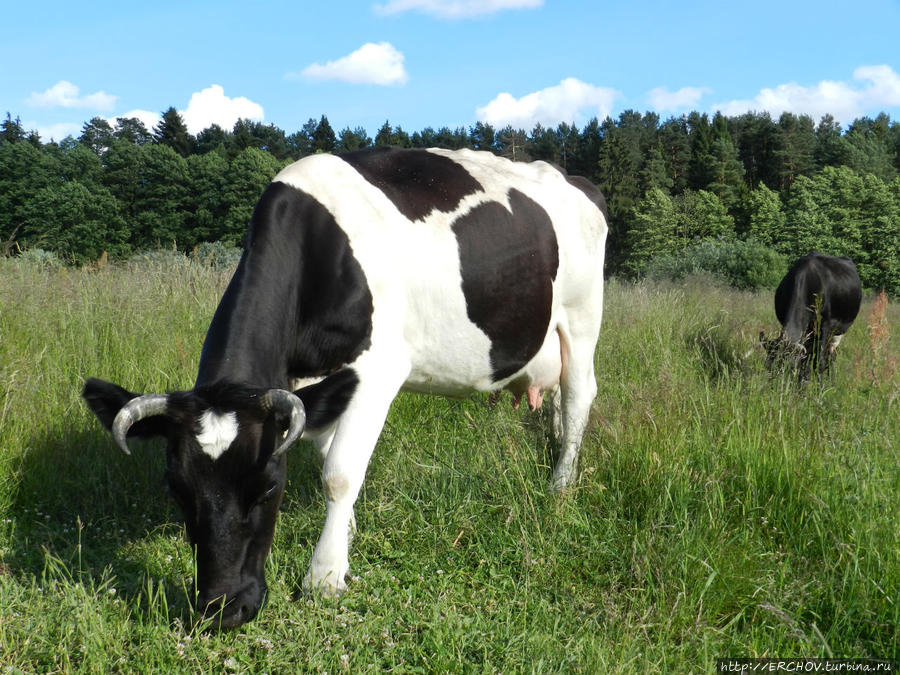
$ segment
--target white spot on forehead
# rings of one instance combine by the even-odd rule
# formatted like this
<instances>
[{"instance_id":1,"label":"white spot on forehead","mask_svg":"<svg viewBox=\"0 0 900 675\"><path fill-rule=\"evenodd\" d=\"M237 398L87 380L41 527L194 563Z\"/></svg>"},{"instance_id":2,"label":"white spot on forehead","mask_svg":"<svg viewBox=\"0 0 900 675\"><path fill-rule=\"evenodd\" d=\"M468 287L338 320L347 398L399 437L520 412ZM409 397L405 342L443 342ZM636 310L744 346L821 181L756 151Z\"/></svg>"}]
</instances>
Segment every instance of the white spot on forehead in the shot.
<instances>
[{"instance_id":1,"label":"white spot on forehead","mask_svg":"<svg viewBox=\"0 0 900 675\"><path fill-rule=\"evenodd\" d=\"M238 434L238 422L235 412L219 413L207 409L198 419L201 431L196 438L203 452L215 460L227 450Z\"/></svg>"}]
</instances>

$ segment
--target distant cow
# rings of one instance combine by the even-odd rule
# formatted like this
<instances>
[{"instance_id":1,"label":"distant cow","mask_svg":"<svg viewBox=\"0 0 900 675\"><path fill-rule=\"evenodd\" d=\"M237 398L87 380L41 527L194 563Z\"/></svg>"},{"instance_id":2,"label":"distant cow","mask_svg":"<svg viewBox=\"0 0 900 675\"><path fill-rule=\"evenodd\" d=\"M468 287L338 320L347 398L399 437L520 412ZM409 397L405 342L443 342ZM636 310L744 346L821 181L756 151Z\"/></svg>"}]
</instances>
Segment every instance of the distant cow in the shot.
<instances>
[{"instance_id":1,"label":"distant cow","mask_svg":"<svg viewBox=\"0 0 900 675\"><path fill-rule=\"evenodd\" d=\"M775 294L775 312L783 328L778 339L765 341L768 364L786 360L804 378L814 372L823 373L829 367L837 346L859 312L861 300L861 284L855 264L850 259L813 252L796 261L780 283Z\"/></svg>"},{"instance_id":2,"label":"distant cow","mask_svg":"<svg viewBox=\"0 0 900 675\"><path fill-rule=\"evenodd\" d=\"M265 190L252 217L245 252L208 328L194 388L185 392L139 395L102 380L88 379L82 395L126 453L126 436L162 435L168 440L166 478L185 518L188 535L197 552L198 609L229 628L255 617L265 596L264 566L285 484L285 449L302 436L315 442L323 460L322 475L327 502L325 523L304 581L305 587L336 594L344 589L354 505L391 402L400 389L453 396L470 392L508 390L537 407L545 390L552 391L555 430L560 436L560 454L550 485L558 490L573 481L579 448L595 394L594 353L601 324L604 252L607 227L604 197L592 185L542 162L516 163L483 152L381 149L341 155L313 155L284 168Z\"/></svg>"}]
</instances>

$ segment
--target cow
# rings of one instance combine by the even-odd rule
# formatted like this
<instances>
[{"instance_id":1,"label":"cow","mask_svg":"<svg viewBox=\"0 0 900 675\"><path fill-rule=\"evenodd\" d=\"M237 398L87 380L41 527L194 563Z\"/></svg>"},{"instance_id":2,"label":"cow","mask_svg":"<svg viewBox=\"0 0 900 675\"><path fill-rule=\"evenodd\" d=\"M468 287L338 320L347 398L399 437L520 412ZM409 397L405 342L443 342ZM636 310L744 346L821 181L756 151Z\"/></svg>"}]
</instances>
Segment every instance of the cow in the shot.
<instances>
[{"instance_id":1,"label":"cow","mask_svg":"<svg viewBox=\"0 0 900 675\"><path fill-rule=\"evenodd\" d=\"M355 525L353 507L391 402L400 390L456 397L475 392L511 391L517 402L524 394L534 409L550 391L559 450L550 488L563 491L574 480L579 449L597 388L593 361L601 324L607 215L604 197L591 183L544 162L516 163L486 152L381 148L338 155L316 154L285 167L266 188L253 212L242 257L207 330L194 387L190 391L141 395L93 377L84 384L83 397L126 454L128 436L166 438L166 480L184 516L188 538L196 550L197 612L230 629L256 617L265 596L264 562L270 549L286 478L286 450L299 438L311 440L319 452L326 505L325 521L303 582L304 588L331 596L346 589L349 540Z\"/></svg>"},{"instance_id":2,"label":"cow","mask_svg":"<svg viewBox=\"0 0 900 675\"><path fill-rule=\"evenodd\" d=\"M838 345L858 314L862 296L861 283L855 264L848 258L827 255L814 251L796 261L776 288L774 302L776 315L783 329L777 339L761 339L767 354L767 364L786 363L804 380L814 373L823 374L828 370Z\"/></svg>"}]
</instances>

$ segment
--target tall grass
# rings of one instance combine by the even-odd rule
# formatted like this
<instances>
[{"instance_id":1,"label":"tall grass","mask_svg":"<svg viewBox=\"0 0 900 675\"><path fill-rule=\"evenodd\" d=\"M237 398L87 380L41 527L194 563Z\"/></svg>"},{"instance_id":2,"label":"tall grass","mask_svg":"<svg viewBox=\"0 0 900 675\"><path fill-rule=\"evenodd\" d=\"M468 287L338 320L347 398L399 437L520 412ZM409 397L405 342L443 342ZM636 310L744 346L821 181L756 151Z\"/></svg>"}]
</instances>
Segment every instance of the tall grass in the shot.
<instances>
[{"instance_id":1,"label":"tall grass","mask_svg":"<svg viewBox=\"0 0 900 675\"><path fill-rule=\"evenodd\" d=\"M495 409L481 396L454 401L401 394L393 405L356 509L359 531L352 545L350 590L337 601L307 596L298 590L325 513L311 448L300 445L289 458L289 485L268 567L270 601L253 623L233 633L207 633L196 627L190 604L192 560L177 512L164 493L160 443L136 443L132 458L118 451L78 398L84 377L101 376L140 392L191 387L203 336L229 272L165 259L90 272L0 261L0 672L187 672L214 670L230 672L503 672L708 671L720 656L827 656L900 658L900 472L897 356L900 352L900 313L893 304L868 302L841 346L831 377L805 385L766 373L760 352L744 358L761 329L775 329L770 294L733 291L696 277L677 285L609 283L597 367L599 390L575 488L560 498L547 491L554 449L546 412L513 411L504 398Z\"/></svg>"}]
</instances>

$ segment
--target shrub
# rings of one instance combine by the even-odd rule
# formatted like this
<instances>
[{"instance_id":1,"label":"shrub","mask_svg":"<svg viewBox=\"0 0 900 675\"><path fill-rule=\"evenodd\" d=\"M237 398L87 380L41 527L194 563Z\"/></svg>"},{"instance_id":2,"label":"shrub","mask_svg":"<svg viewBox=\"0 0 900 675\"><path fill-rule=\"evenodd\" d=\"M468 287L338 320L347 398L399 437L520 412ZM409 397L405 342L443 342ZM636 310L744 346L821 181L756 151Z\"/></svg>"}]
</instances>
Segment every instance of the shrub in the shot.
<instances>
[{"instance_id":1,"label":"shrub","mask_svg":"<svg viewBox=\"0 0 900 675\"><path fill-rule=\"evenodd\" d=\"M217 240L216 242L204 242L198 245L194 251L194 260L215 269L221 269L236 266L239 261L242 254L242 249L238 247L229 245Z\"/></svg>"},{"instance_id":2,"label":"shrub","mask_svg":"<svg viewBox=\"0 0 900 675\"><path fill-rule=\"evenodd\" d=\"M779 253L755 241L721 239L717 240L704 240L693 244L674 254L667 254L655 257L648 264L645 274L649 279L682 279L689 275L704 273L722 277L734 288L749 290L775 287L787 271L787 260Z\"/></svg>"},{"instance_id":3,"label":"shrub","mask_svg":"<svg viewBox=\"0 0 900 675\"><path fill-rule=\"evenodd\" d=\"M128 261L128 266L133 269L145 267L147 268L162 269L186 267L190 264L190 260L181 252L175 248L168 249L162 248L157 249L151 249L138 252L131 256Z\"/></svg>"},{"instance_id":4,"label":"shrub","mask_svg":"<svg viewBox=\"0 0 900 675\"><path fill-rule=\"evenodd\" d=\"M57 268L62 267L63 263L56 253L39 248L31 248L22 252L18 257L19 262L47 268Z\"/></svg>"}]
</instances>

